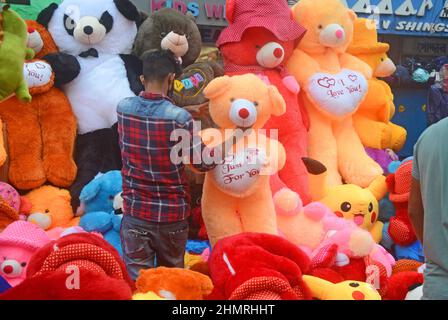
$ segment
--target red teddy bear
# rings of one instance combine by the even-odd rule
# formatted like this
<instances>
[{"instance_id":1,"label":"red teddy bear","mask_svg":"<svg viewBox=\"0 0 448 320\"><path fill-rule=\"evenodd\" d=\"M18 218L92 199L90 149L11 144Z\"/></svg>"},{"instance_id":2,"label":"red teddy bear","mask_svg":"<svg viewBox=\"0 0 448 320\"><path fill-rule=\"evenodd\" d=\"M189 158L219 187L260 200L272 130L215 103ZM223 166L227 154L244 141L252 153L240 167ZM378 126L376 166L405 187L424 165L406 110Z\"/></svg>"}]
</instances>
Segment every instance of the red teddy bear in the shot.
<instances>
[{"instance_id":1,"label":"red teddy bear","mask_svg":"<svg viewBox=\"0 0 448 320\"><path fill-rule=\"evenodd\" d=\"M310 261L307 255L299 248L285 239L274 235L254 233L243 233L237 235L221 239L216 244L208 261L210 274L214 287L212 294L207 298L211 300L311 300L311 294L309 289L302 279L302 275L308 270Z\"/></svg>"},{"instance_id":2,"label":"red teddy bear","mask_svg":"<svg viewBox=\"0 0 448 320\"><path fill-rule=\"evenodd\" d=\"M217 44L223 56L225 73L229 75L239 75L249 73L255 73L266 82L276 86L285 100L287 107L286 113L279 117L273 117L265 126L269 133L269 129L278 129L278 140L284 145L287 155L286 165L279 175L283 182L291 189L299 194L305 204L309 203L308 178L307 171L300 158L307 156L307 135L308 117L305 110L300 107L298 99L299 86L296 80L286 72L285 64L291 56L296 44L302 37L306 31L303 27L297 24L292 18L290 9L285 1L259 0L233 0L227 2L227 10L226 15L229 25L220 35Z\"/></svg>"},{"instance_id":3,"label":"red teddy bear","mask_svg":"<svg viewBox=\"0 0 448 320\"><path fill-rule=\"evenodd\" d=\"M397 244L403 246L408 246L415 242L417 238L408 214L408 203L412 180L412 169L413 161L407 161L402 163L395 174L389 175L386 180L389 191L389 199L394 204L396 211L396 215L390 219L390 222L388 232L393 241Z\"/></svg>"}]
</instances>

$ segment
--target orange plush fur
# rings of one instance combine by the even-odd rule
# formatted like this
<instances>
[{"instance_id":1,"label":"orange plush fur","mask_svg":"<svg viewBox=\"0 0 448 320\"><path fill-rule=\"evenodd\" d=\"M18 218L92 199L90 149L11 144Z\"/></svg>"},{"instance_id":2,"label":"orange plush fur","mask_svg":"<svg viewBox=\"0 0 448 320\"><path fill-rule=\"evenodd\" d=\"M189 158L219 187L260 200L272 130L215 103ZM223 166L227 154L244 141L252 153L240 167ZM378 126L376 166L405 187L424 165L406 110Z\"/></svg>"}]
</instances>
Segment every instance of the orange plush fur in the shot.
<instances>
[{"instance_id":1,"label":"orange plush fur","mask_svg":"<svg viewBox=\"0 0 448 320\"><path fill-rule=\"evenodd\" d=\"M64 94L58 89L53 86L54 74L47 82L30 88L30 92L33 98L31 103L23 103L14 97L5 101L0 104L0 117L5 122L7 130L7 139L10 160L9 175L10 183L20 190L27 190L36 188L44 184L47 180L58 187L69 187L75 178L77 170L73 159L74 145L76 134L76 121L70 105ZM39 34L43 44L42 49L36 53L36 57L41 58L48 53L58 51L47 29L33 21L27 21L29 31L34 29ZM45 64L41 59L27 62Z\"/></svg>"},{"instance_id":2,"label":"orange plush fur","mask_svg":"<svg viewBox=\"0 0 448 320\"><path fill-rule=\"evenodd\" d=\"M347 51L367 63L372 68L374 77L369 82L369 88L366 98L360 106L353 119L355 128L363 143L367 147L378 149L391 149L397 152L402 148L406 141L407 133L405 129L395 124L390 121L393 116L395 111L394 98L390 86L385 82L376 78L391 76L396 70L396 66L387 55L390 46L386 43L378 42L378 37L375 22L364 18L356 19L355 25L354 40Z\"/></svg>"},{"instance_id":3,"label":"orange plush fur","mask_svg":"<svg viewBox=\"0 0 448 320\"><path fill-rule=\"evenodd\" d=\"M213 290L213 285L211 279L207 276L200 273L184 269L160 267L153 269L141 270L139 276L136 281L137 293L145 293L152 292L161 297L171 300L202 300L208 296Z\"/></svg>"},{"instance_id":4,"label":"orange plush fur","mask_svg":"<svg viewBox=\"0 0 448 320\"><path fill-rule=\"evenodd\" d=\"M235 191L235 184L229 183L230 189L223 185L217 177L221 171L223 175L231 176L233 172L230 164L222 164L206 174L202 199L202 215L212 247L220 239L245 232L254 232L272 234L277 234L276 215L269 182L270 176L283 168L285 163L285 150L282 144L275 140L271 140L257 130L262 128L272 115L279 116L285 112L285 102L275 86L268 86L254 74L247 74L233 77L226 76L214 79L205 89L205 94L210 100L210 113L213 120L220 129L207 129L202 132L202 137L206 145L214 146L224 135L224 129L236 129L236 125L231 119L231 114L237 102L243 100L256 106L256 121L251 125L252 131L233 145L234 156L253 149L257 155L265 153L265 158L259 166L259 173L252 176L248 174L249 169L240 170L239 174L243 174L245 180L249 185L247 189Z\"/></svg>"},{"instance_id":5,"label":"orange plush fur","mask_svg":"<svg viewBox=\"0 0 448 320\"><path fill-rule=\"evenodd\" d=\"M352 40L356 14L347 8L338 0L301 0L292 9L295 20L308 30L301 42L297 46L288 64L288 69L297 79L302 89L301 96L309 113L310 121L309 141L308 145L309 157L318 160L328 168L328 182L330 186L339 185L344 181L366 187L377 177L383 173L381 167L372 160L366 153L358 135L353 126L352 117L367 92L367 81L372 75L372 70L366 63L347 53L347 49ZM350 99L350 103L341 104L342 99L337 93L343 94L343 98ZM349 88L352 81L360 90L352 91L353 87Z\"/></svg>"},{"instance_id":6,"label":"orange plush fur","mask_svg":"<svg viewBox=\"0 0 448 320\"><path fill-rule=\"evenodd\" d=\"M31 212L27 220L40 226L47 231L57 227L67 228L79 225L80 217L74 217L74 216L70 202L71 198L70 194L67 190L58 188L51 186L43 186L30 192L25 197L31 204ZM49 221L45 226L41 224L42 221Z\"/></svg>"}]
</instances>

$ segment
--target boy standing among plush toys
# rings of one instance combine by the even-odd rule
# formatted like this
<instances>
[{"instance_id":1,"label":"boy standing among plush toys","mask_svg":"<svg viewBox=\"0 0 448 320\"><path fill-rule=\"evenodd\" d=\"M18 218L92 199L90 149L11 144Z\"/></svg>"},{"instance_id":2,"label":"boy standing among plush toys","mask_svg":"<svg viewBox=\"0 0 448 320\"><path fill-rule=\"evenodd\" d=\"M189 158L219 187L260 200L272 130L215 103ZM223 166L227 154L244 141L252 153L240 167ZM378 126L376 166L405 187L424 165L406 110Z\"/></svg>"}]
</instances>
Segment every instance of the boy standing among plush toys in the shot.
<instances>
[{"instance_id":1,"label":"boy standing among plush toys","mask_svg":"<svg viewBox=\"0 0 448 320\"><path fill-rule=\"evenodd\" d=\"M208 154L212 159L215 149L206 148L201 139L194 139L193 117L185 110L176 106L168 96L176 75L181 73L180 63L171 51L161 51L146 52L143 57L143 74L140 78L146 89L139 96L123 99L118 106L118 121L119 141L123 163L123 218L121 232L124 259L129 273L134 280L138 277L139 270L156 266L156 260L158 266L183 267L185 251L188 234L188 224L187 219L190 213L188 185L186 179L184 162L175 163L171 157L178 141L173 141L172 136L175 130L188 130L189 136L185 137L181 135L182 141L188 148L190 162L196 170L204 172L215 168L214 162L208 164L202 161L198 164L193 162L197 155Z\"/></svg>"}]
</instances>

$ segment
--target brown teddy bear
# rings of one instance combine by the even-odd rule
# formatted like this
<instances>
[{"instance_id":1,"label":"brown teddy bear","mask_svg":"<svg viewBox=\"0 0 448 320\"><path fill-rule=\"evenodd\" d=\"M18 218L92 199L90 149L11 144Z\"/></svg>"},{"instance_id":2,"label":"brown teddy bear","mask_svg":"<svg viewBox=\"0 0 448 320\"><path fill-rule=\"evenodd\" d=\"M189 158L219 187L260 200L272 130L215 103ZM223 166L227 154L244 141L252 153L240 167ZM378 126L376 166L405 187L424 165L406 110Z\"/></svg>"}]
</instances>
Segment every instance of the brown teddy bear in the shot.
<instances>
[{"instance_id":1,"label":"brown teddy bear","mask_svg":"<svg viewBox=\"0 0 448 320\"><path fill-rule=\"evenodd\" d=\"M176 10L169 8L163 8L151 14L140 26L138 32L134 45L134 54L141 58L145 52L152 50L159 50L163 49L172 51L178 59L182 61L183 68L191 65L200 56L202 42L200 33L193 16L189 14L185 15Z\"/></svg>"},{"instance_id":2,"label":"brown teddy bear","mask_svg":"<svg viewBox=\"0 0 448 320\"><path fill-rule=\"evenodd\" d=\"M47 180L58 187L69 187L75 178L77 169L72 157L73 153L76 134L76 120L71 108L70 104L64 94L58 89L54 87L54 75L49 64L42 60L32 60L25 63L24 70L33 99L31 103L24 103L14 97L5 101L0 104L0 116L6 125L10 164L9 165L9 180L17 189L26 190L37 188L44 184ZM28 27L28 46L36 52L36 58L39 59L49 53L56 52L57 48L51 36L43 26L33 21L27 21Z\"/></svg>"}]
</instances>

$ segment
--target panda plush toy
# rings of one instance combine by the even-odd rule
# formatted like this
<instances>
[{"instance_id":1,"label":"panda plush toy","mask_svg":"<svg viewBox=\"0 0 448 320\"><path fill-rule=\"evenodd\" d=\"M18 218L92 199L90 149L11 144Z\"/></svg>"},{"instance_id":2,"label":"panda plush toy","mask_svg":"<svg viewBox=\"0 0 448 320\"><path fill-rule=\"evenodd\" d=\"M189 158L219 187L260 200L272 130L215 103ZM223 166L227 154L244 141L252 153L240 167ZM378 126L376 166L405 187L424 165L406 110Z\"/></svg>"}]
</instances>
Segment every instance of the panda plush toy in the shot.
<instances>
[{"instance_id":1,"label":"panda plush toy","mask_svg":"<svg viewBox=\"0 0 448 320\"><path fill-rule=\"evenodd\" d=\"M116 105L124 98L137 95L143 88L139 78L142 68L140 60L131 54L140 21L140 15L136 7L128 0L65 0L59 5L53 3L39 14L37 21L47 27L60 51L59 53L47 55L44 59L50 63L55 73L55 83L63 89L71 104L78 121L78 133L75 158L78 168L78 173L75 183L71 186L72 205L75 210L79 209L79 196L82 188L100 172L121 169L121 158L118 142Z\"/></svg>"}]
</instances>

